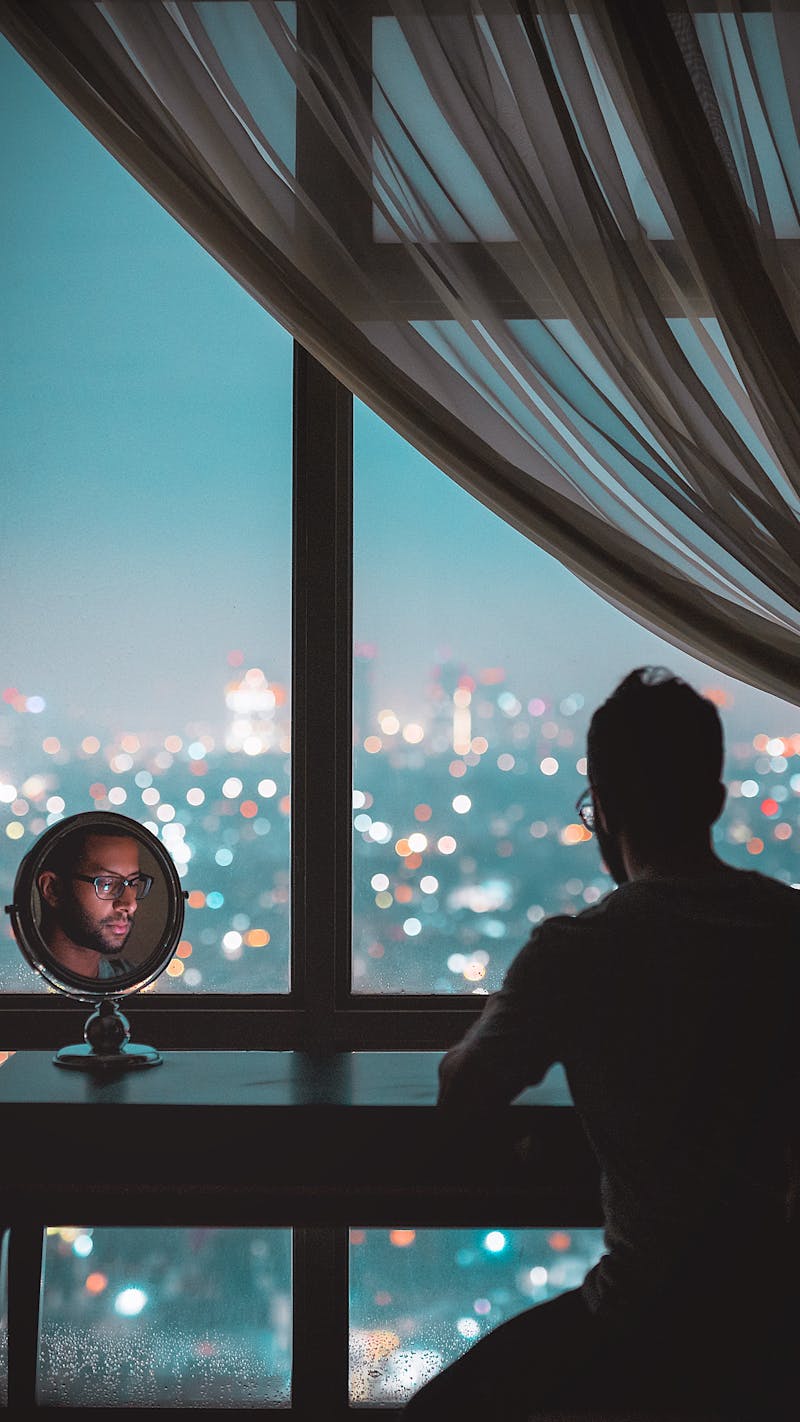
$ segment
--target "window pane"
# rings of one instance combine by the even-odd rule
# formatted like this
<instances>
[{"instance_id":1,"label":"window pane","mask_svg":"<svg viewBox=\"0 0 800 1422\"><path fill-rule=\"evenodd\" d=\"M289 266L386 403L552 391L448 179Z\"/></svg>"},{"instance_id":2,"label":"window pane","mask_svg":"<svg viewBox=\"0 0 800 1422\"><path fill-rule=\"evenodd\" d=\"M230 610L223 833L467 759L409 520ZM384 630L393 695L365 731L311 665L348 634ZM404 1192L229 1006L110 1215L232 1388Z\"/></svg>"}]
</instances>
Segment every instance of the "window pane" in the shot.
<instances>
[{"instance_id":1,"label":"window pane","mask_svg":"<svg viewBox=\"0 0 800 1422\"><path fill-rule=\"evenodd\" d=\"M515 235L480 174L427 85L397 18L382 16L372 21L373 66L373 117L382 140L374 139L373 160L380 175L387 213L376 206L373 211L373 233L376 241L398 241L397 231L408 237L420 232L432 239L439 231L452 240L512 241ZM427 214L407 182L397 180L398 161L427 206ZM485 20L478 17L479 34L486 38ZM395 158L391 164L383 156L387 144Z\"/></svg>"},{"instance_id":2,"label":"window pane","mask_svg":"<svg viewBox=\"0 0 800 1422\"><path fill-rule=\"evenodd\" d=\"M776 237L797 239L800 231L795 200L800 171L785 70L774 17L769 12L742 15L741 28L735 24L732 13L694 13L693 21L719 106L721 116L742 187L753 216L758 217L760 204L754 189L752 168L756 168Z\"/></svg>"},{"instance_id":3,"label":"window pane","mask_svg":"<svg viewBox=\"0 0 800 1422\"><path fill-rule=\"evenodd\" d=\"M550 1229L350 1229L350 1401L355 1406L395 1406L404 1403L425 1381L457 1358L476 1340L505 1320L568 1289L577 1287L602 1253L602 1232L598 1229Z\"/></svg>"},{"instance_id":4,"label":"window pane","mask_svg":"<svg viewBox=\"0 0 800 1422\"><path fill-rule=\"evenodd\" d=\"M0 86L6 142L0 151L5 194L3 239L7 362L2 438L6 470L4 569L6 592L0 713L0 889L8 903L18 862L46 825L89 808L115 810L149 824L169 847L189 895L182 953L158 981L157 991L284 991L288 988L289 746L291 469L291 340L92 138L5 42L0 39ZM29 991L38 983L11 950L2 955L0 988Z\"/></svg>"},{"instance_id":5,"label":"window pane","mask_svg":"<svg viewBox=\"0 0 800 1422\"><path fill-rule=\"evenodd\" d=\"M515 228L457 135L457 124L432 92L403 33L401 21L383 15L373 20L373 117L382 141L374 140L373 158L382 180L386 211L375 205L372 226L376 240L386 242L423 235L432 239L439 234L456 241L514 242ZM472 56L472 47L494 79L495 94L500 95L498 111L507 125L515 126L519 160L524 161L524 145L520 135L519 98L512 95L503 59L507 46L529 47L521 20L511 14L500 20L496 13L491 24L486 16L449 17L449 41ZM595 60L580 18L571 16L600 110L637 216L649 237L668 238L671 234ZM383 154L387 144L395 160L391 164ZM563 77L555 63L555 76L563 89ZM546 41L547 29L539 17L539 26Z\"/></svg>"},{"instance_id":6,"label":"window pane","mask_svg":"<svg viewBox=\"0 0 800 1422\"><path fill-rule=\"evenodd\" d=\"M291 1233L287 1230L191 1229L134 1229L63 1227L48 1229L38 1384L39 1404L74 1407L123 1406L224 1407L289 1406L291 1376Z\"/></svg>"},{"instance_id":7,"label":"window pane","mask_svg":"<svg viewBox=\"0 0 800 1422\"><path fill-rule=\"evenodd\" d=\"M433 236L437 229L453 240L512 241L513 229L457 135L458 128L427 84L397 19L383 15L373 21L373 115L383 142L374 143L374 160L383 181L387 211L375 205L373 228L377 241L397 241L397 234ZM739 180L754 218L765 204L775 236L797 239L798 221L795 200L800 173L785 67L773 16L768 13L719 13L710 5L705 13L694 11L693 20ZM649 238L668 239L672 234L594 53L586 26L575 12L570 16L601 118L639 222ZM510 46L529 46L519 17L495 15L470 15L468 21L451 16L445 43L479 57L492 78L497 113L523 154L517 97L503 60ZM539 15L539 28L584 150L591 162L594 148L570 102L576 88L574 75L561 70L550 45L551 29ZM752 169L756 169L763 193L756 195ZM602 187L604 172L593 164L594 175ZM395 162L383 157L388 143Z\"/></svg>"},{"instance_id":8,"label":"window pane","mask_svg":"<svg viewBox=\"0 0 800 1422\"><path fill-rule=\"evenodd\" d=\"M359 992L483 993L498 988L506 968L537 923L549 913L576 913L611 889L595 844L577 821L574 804L585 785L585 735L591 713L630 669L645 664L667 665L721 706L727 744L728 805L714 833L720 855L734 866L759 870L790 883L799 880L800 817L800 719L796 708L735 681L679 652L608 605L565 570L435 469L364 406L355 404L354 883L353 986Z\"/></svg>"}]
</instances>

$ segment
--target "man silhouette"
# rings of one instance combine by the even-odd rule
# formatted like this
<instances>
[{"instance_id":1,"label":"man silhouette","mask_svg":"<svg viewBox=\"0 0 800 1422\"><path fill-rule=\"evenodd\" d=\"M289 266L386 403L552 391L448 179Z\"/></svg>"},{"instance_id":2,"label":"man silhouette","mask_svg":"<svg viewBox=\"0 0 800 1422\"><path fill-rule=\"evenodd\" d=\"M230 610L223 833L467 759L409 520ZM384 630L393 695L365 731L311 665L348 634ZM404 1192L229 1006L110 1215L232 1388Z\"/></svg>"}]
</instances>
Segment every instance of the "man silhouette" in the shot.
<instances>
[{"instance_id":1,"label":"man silhouette","mask_svg":"<svg viewBox=\"0 0 800 1422\"><path fill-rule=\"evenodd\" d=\"M619 888L576 917L556 916L538 926L473 1028L440 1062L440 1105L468 1113L474 1127L483 1112L505 1105L558 1061L564 1064L575 1105L601 1167L606 1252L581 1285L502 1324L417 1393L403 1413L410 1419L495 1418L512 1422L571 1407L601 1418L629 1407L689 1404L690 1415L767 1418L800 1416L798 1393L788 1393L796 1353L798 1050L800 894L782 883L725 865L712 847L710 831L724 804L722 728L715 707L662 667L632 671L592 717L588 739L588 790L577 806Z\"/></svg>"}]
</instances>

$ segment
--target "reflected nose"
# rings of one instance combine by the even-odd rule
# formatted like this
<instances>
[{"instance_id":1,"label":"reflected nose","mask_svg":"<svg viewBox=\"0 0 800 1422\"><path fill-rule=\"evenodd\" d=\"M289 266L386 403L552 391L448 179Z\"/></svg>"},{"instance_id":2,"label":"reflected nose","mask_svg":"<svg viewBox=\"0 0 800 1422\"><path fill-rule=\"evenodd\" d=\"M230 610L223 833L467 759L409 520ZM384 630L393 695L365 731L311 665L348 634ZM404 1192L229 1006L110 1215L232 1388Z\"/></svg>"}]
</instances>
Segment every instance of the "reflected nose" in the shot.
<instances>
[{"instance_id":1,"label":"reflected nose","mask_svg":"<svg viewBox=\"0 0 800 1422\"><path fill-rule=\"evenodd\" d=\"M115 905L122 905L130 913L135 912L138 904L134 885L126 885L114 901Z\"/></svg>"}]
</instances>

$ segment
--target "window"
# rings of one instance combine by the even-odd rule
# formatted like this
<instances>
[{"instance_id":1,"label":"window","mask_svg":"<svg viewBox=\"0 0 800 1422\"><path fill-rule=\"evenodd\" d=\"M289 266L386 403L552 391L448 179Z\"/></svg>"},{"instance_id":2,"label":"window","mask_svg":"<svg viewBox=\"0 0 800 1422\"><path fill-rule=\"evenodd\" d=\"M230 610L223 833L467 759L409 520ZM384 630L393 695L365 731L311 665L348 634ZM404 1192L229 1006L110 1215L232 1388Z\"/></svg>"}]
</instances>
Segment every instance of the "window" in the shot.
<instances>
[{"instance_id":1,"label":"window","mask_svg":"<svg viewBox=\"0 0 800 1422\"><path fill-rule=\"evenodd\" d=\"M488 1229L435 1230L351 1228L350 1232L350 1400L353 1407L402 1406L419 1387L492 1328L530 1307L578 1285L603 1252L600 1230L555 1228L534 1230Z\"/></svg>"},{"instance_id":2,"label":"window","mask_svg":"<svg viewBox=\"0 0 800 1422\"><path fill-rule=\"evenodd\" d=\"M65 1407L288 1407L290 1398L292 1315L290 1234L289 1230L56 1228L48 1229L40 1348L39 1403Z\"/></svg>"},{"instance_id":3,"label":"window","mask_svg":"<svg viewBox=\"0 0 800 1422\"><path fill-rule=\"evenodd\" d=\"M0 707L0 872L6 902L21 852L55 818L95 805L147 819L169 848L190 893L184 939L172 970L131 1010L139 1033L160 1047L446 1047L474 1017L527 934L547 914L592 904L610 885L571 808L585 779L585 730L592 707L632 665L662 661L685 674L721 706L727 727L729 804L717 832L726 859L798 881L800 729L794 709L712 672L626 620L440 474L303 353L284 334L109 158L3 42L10 184L15 182L7 292L17 341L9 388L10 595L19 614L8 641L15 668ZM465 1232L351 1230L351 1399L361 1405L393 1405L417 1369L438 1366L490 1320L571 1281L568 1259L588 1262L597 1236L558 1222L540 1237L501 1228ZM282 1406L288 1397L289 1232L251 1231L167 1240L91 1227L53 1227L48 1268L50 1350L70 1346L69 1288L84 1319L103 1295L135 1313L153 1270L182 1292L188 1260L225 1279L215 1255L232 1246L240 1262L236 1342L212 1332L192 1363L192 1385L210 1401ZM43 992L13 953L3 956L0 1047L52 1047L80 1033L85 1012ZM344 1230L296 1232L295 1255L320 1271L300 1306L305 1320L345 1319ZM175 1406L174 1375L187 1373L179 1338L167 1358L157 1331L143 1365L145 1396ZM464 1276L437 1305L442 1337L406 1327L434 1276L454 1259ZM344 205L381 270L395 261L382 224L357 202ZM286 165L325 164L292 114L282 138ZM255 1395L251 1354L236 1353L243 1334L263 1326L254 1300L272 1319ZM111 1348L102 1367L115 1406L143 1397L110 1369ZM406 264L398 260L398 296L410 318L422 320ZM345 1373L344 1327L319 1346ZM42 1400L69 1400L44 1366ZM374 30L380 63L392 42L386 18ZM281 100L254 87L251 103Z\"/></svg>"}]
</instances>

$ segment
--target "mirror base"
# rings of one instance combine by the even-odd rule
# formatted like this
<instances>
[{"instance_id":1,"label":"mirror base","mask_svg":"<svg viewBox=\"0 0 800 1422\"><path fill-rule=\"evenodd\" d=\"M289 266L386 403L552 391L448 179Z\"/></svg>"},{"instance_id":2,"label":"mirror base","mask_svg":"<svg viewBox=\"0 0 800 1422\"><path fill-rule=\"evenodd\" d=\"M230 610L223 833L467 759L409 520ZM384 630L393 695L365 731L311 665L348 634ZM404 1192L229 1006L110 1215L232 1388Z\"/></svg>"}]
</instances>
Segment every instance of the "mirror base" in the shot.
<instances>
[{"instance_id":1,"label":"mirror base","mask_svg":"<svg viewBox=\"0 0 800 1422\"><path fill-rule=\"evenodd\" d=\"M54 1064L68 1069L89 1071L100 1070L127 1070L155 1066L162 1063L163 1058L155 1048L146 1045L134 1043L126 1043L114 1052L97 1052L89 1045L85 1043L66 1046L60 1049L53 1057Z\"/></svg>"}]
</instances>

